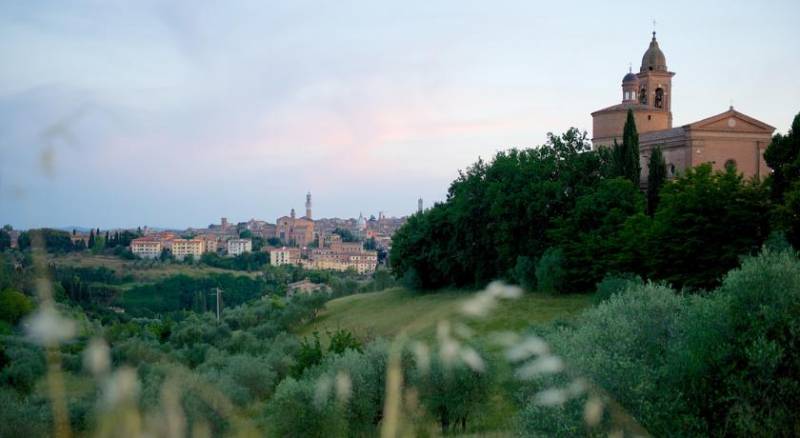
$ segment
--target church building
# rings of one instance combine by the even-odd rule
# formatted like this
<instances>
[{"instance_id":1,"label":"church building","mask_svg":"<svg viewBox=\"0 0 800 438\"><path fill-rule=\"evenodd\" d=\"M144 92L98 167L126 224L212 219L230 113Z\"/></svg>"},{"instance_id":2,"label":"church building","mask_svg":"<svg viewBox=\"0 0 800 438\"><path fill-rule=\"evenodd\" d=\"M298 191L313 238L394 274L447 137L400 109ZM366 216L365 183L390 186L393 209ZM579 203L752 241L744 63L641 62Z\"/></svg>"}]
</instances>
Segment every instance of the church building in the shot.
<instances>
[{"instance_id":1,"label":"church building","mask_svg":"<svg viewBox=\"0 0 800 438\"><path fill-rule=\"evenodd\" d=\"M638 75L630 71L622 79L622 102L618 104L593 112L593 147L610 146L614 141L621 142L628 109L633 112L640 142L640 159L642 170L642 181L647 182L647 162L653 148L657 146L661 148L665 159L668 175L673 176L688 168L709 162L716 171L732 164L746 177L766 177L770 171L763 158L763 154L770 142L775 128L765 123L737 111L731 106L727 111L678 127L672 127L672 79L676 74L668 70L665 55L661 50L653 32L652 40L642 59Z\"/></svg>"}]
</instances>

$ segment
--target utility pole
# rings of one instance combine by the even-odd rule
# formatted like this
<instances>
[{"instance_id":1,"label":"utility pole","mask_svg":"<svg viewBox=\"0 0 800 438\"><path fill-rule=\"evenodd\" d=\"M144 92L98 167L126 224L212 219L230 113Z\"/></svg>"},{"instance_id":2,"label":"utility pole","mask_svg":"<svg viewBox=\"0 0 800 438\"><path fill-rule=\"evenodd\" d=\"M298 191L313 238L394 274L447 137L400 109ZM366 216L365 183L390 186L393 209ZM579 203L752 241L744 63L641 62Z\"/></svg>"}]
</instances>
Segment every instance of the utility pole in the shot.
<instances>
[{"instance_id":1,"label":"utility pole","mask_svg":"<svg viewBox=\"0 0 800 438\"><path fill-rule=\"evenodd\" d=\"M221 296L222 290L218 287L215 288L216 294L216 312L217 320L219 323L220 318L221 302Z\"/></svg>"}]
</instances>

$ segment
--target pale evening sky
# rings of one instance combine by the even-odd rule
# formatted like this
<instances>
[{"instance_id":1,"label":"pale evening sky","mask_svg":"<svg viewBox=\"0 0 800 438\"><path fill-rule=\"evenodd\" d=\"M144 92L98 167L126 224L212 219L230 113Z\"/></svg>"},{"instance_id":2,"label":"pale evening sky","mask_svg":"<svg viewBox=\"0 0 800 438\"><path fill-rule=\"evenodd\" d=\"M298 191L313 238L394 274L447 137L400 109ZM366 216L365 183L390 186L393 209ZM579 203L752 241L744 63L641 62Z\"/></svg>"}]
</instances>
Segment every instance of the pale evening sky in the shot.
<instances>
[{"instance_id":1,"label":"pale evening sky","mask_svg":"<svg viewBox=\"0 0 800 438\"><path fill-rule=\"evenodd\" d=\"M676 127L724 111L730 105L785 132L800 107L800 3L796 1L655 2L648 8L647 2L499 1L308 2L304 1L5 1L0 7L0 221L19 228L74 225L108 227L147 225L170 227L205 226L226 215L232 222L256 218L272 221L293 207L302 212L305 191L313 192L315 216L351 217L383 211L396 217L414 212L419 195L429 204L442 199L458 170L508 147L531 147L544 142L547 131L561 132L572 126L591 131L591 112L621 100L620 82L630 62L637 71L656 19L657 36L673 78L673 114Z\"/></svg>"}]
</instances>

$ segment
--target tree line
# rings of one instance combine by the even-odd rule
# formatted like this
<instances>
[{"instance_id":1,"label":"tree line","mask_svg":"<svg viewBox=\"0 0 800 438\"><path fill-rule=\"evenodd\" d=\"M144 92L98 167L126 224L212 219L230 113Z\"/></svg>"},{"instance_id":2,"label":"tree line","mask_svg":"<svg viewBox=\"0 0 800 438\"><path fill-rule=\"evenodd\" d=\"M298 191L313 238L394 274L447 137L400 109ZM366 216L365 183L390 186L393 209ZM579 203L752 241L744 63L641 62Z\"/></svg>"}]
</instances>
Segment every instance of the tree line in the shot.
<instances>
[{"instance_id":1,"label":"tree line","mask_svg":"<svg viewBox=\"0 0 800 438\"><path fill-rule=\"evenodd\" d=\"M661 149L655 148L649 157L647 191L640 191L639 143L633 116L629 111L622 143L593 150L585 134L573 128L560 136L549 134L546 144L533 149L512 149L497 153L490 162L479 160L452 181L445 201L412 216L394 236L390 264L396 277L412 288L431 290L450 286L472 288L501 277L533 289L564 292L589 292L606 273L631 273L647 278L667 280L678 287L711 288L717 285L724 273L738 265L740 256L755 253L771 234L782 235L797 248L800 244L800 114L796 116L788 135L776 135L765 153L765 161L775 172L764 180L746 179L732 166L713 172L709 164L690 169L669 181Z\"/></svg>"}]
</instances>

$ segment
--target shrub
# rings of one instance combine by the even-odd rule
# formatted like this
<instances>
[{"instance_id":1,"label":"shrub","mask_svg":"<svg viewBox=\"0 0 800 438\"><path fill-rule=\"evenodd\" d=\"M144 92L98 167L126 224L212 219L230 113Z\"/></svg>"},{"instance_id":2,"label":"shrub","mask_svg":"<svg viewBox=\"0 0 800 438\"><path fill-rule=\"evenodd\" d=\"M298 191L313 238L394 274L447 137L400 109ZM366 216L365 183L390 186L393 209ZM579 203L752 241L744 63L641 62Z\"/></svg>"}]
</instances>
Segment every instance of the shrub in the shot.
<instances>
[{"instance_id":1,"label":"shrub","mask_svg":"<svg viewBox=\"0 0 800 438\"><path fill-rule=\"evenodd\" d=\"M296 380L290 377L281 382L278 386L274 395L266 407L265 426L276 436L311 437L341 437L347 435L346 423L333 400L316 397L316 384L309 380Z\"/></svg>"},{"instance_id":2,"label":"shrub","mask_svg":"<svg viewBox=\"0 0 800 438\"><path fill-rule=\"evenodd\" d=\"M607 274L597 285L593 300L596 304L607 300L612 296L623 291L632 286L643 285L643 280L638 275L627 273L629 274Z\"/></svg>"},{"instance_id":3,"label":"shrub","mask_svg":"<svg viewBox=\"0 0 800 438\"><path fill-rule=\"evenodd\" d=\"M30 299L22 293L11 289L5 289L0 294L0 320L6 321L12 325L16 325L21 319L32 311L34 306Z\"/></svg>"},{"instance_id":4,"label":"shrub","mask_svg":"<svg viewBox=\"0 0 800 438\"><path fill-rule=\"evenodd\" d=\"M683 318L680 331L682 342L675 345L671 352L673 359L673 379L687 388L686 401L693 411L698 412L714 435L763 436L788 436L800 430L796 412L796 403L800 398L800 275L800 261L791 251L775 252L764 250L760 256L746 259L741 268L730 272L719 289L706 300L702 300Z\"/></svg>"},{"instance_id":5,"label":"shrub","mask_svg":"<svg viewBox=\"0 0 800 438\"><path fill-rule=\"evenodd\" d=\"M536 287L536 263L530 256L518 256L513 273L514 278L518 284L528 291L533 291Z\"/></svg>"},{"instance_id":6,"label":"shrub","mask_svg":"<svg viewBox=\"0 0 800 438\"><path fill-rule=\"evenodd\" d=\"M539 291L552 293L560 290L564 282L565 274L563 264L563 252L557 248L548 248L536 264L536 278Z\"/></svg>"},{"instance_id":7,"label":"shrub","mask_svg":"<svg viewBox=\"0 0 800 438\"><path fill-rule=\"evenodd\" d=\"M440 355L432 355L429 370L415 368L411 370L410 382L419 392L421 403L436 420L441 428L443 434L454 431L466 432L469 421L476 416L488 401L491 382L488 370L483 372L475 371L459 360L448 362L442 359Z\"/></svg>"}]
</instances>

